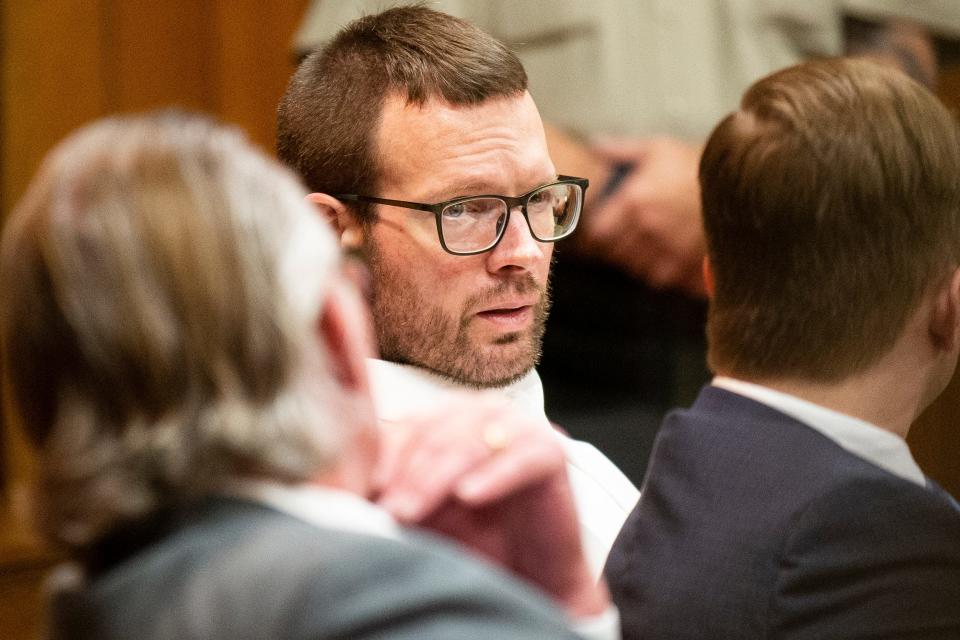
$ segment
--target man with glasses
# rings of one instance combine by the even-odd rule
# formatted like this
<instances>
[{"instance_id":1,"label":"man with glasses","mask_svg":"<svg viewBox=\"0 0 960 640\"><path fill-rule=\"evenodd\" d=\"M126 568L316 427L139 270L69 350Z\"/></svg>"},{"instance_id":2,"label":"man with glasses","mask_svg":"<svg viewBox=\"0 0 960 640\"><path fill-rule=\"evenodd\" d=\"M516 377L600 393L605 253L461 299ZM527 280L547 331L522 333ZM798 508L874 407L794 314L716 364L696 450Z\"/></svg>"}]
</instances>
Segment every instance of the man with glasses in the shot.
<instances>
[{"instance_id":1,"label":"man with glasses","mask_svg":"<svg viewBox=\"0 0 960 640\"><path fill-rule=\"evenodd\" d=\"M294 177L256 152L240 135L196 116L163 113L101 120L81 129L52 151L0 235L0 364L4 372L3 409L27 435L39 461L29 505L38 530L71 559L50 581L50 637L107 640L123 638L365 639L542 638L609 640L620 637L607 593L586 564L560 445L534 423L482 398L461 397L457 410L471 420L493 421L514 436L494 457L481 457L466 477L472 503L498 515L483 526L485 538L508 548L522 542L531 571L524 572L540 593L458 552L438 538L400 526L368 500L381 446L364 362L371 349L367 312L354 287L343 277L341 253L329 227L317 216ZM540 451L523 493L490 494L506 460L528 455ZM449 416L441 407L417 418L440 427ZM403 469L392 470L391 491L403 486ZM452 453L472 450L469 440Z\"/></svg>"},{"instance_id":2,"label":"man with glasses","mask_svg":"<svg viewBox=\"0 0 960 640\"><path fill-rule=\"evenodd\" d=\"M278 154L304 178L316 206L337 227L342 247L359 252L370 269L370 295L381 359L369 363L380 420L389 424L418 407L441 400L456 388L496 389L499 395L551 428L544 414L542 388L535 369L549 306L548 280L554 243L575 231L588 181L558 175L547 151L542 122L527 88L527 77L518 59L496 40L464 21L421 7L402 7L359 19L344 28L328 45L305 60L292 79L278 111ZM620 471L592 446L562 437L588 555L597 572L638 493ZM448 501L438 510L411 492L391 495L386 504L401 520L436 524L456 502ZM452 447L454 438L427 431L397 435L396 451ZM422 490L427 495L463 469L453 467L433 468L425 454ZM484 434L492 454L511 436L490 424ZM463 468L473 459L465 454Z\"/></svg>"},{"instance_id":3,"label":"man with glasses","mask_svg":"<svg viewBox=\"0 0 960 640\"><path fill-rule=\"evenodd\" d=\"M584 192L589 183L586 179L559 175L557 181L537 188L519 197L491 195L467 196L435 204L427 204L351 194L337 194L341 201L371 203L431 212L435 216L439 240L445 251L454 255L473 255L491 251L502 238L513 208L521 211L534 238L541 242L553 242L569 235L574 231L581 212Z\"/></svg>"}]
</instances>

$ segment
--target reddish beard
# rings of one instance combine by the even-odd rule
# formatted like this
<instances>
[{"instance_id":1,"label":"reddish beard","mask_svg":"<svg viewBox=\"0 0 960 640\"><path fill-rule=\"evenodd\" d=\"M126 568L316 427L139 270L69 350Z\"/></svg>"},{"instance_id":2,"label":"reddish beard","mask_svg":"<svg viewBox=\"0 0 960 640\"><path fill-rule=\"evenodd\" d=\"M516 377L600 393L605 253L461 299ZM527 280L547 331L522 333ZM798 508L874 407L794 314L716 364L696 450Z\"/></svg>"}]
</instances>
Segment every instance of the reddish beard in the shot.
<instances>
[{"instance_id":1,"label":"reddish beard","mask_svg":"<svg viewBox=\"0 0 960 640\"><path fill-rule=\"evenodd\" d=\"M504 278L494 286L470 296L465 300L458 315L452 317L431 301L429 292L421 291L396 271L383 266L374 250L368 254L372 278L371 305L381 356L385 360L419 366L462 384L479 388L504 386L522 377L538 363L541 352L541 344L550 305L549 285L539 285L530 273ZM537 291L537 301L533 307L533 318L528 329L502 334L486 345L471 337L471 326L476 318L476 312L509 295L528 296Z\"/></svg>"}]
</instances>

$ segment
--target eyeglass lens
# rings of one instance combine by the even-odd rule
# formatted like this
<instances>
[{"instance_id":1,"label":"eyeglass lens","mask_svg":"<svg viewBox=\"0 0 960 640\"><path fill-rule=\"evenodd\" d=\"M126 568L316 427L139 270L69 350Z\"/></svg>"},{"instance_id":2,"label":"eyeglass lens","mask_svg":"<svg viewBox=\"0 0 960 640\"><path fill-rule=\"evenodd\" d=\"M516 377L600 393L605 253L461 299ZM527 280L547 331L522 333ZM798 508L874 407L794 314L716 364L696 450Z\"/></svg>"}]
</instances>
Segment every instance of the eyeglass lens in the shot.
<instances>
[{"instance_id":1,"label":"eyeglass lens","mask_svg":"<svg viewBox=\"0 0 960 640\"><path fill-rule=\"evenodd\" d=\"M447 206L441 213L441 230L445 244L451 252L470 252L484 250L495 244L500 235L507 216L507 203L501 199L480 197L466 200ZM546 186L528 195L526 203L527 218L534 238L541 241L551 241L561 238L571 230L577 219L581 207L582 191L577 184L557 184Z\"/></svg>"}]
</instances>

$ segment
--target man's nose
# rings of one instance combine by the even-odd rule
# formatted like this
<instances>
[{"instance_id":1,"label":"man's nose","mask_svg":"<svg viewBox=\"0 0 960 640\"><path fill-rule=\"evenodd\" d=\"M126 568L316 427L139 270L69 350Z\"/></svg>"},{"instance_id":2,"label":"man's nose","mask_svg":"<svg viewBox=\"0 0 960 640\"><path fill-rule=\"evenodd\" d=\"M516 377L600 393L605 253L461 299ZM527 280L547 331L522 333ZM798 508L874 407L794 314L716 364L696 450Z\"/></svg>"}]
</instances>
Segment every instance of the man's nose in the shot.
<instances>
[{"instance_id":1,"label":"man's nose","mask_svg":"<svg viewBox=\"0 0 960 640\"><path fill-rule=\"evenodd\" d=\"M503 269L529 269L543 258L545 245L536 240L532 235L521 208L518 206L511 209L507 226L499 243L490 253L488 264L491 271L497 271Z\"/></svg>"}]
</instances>

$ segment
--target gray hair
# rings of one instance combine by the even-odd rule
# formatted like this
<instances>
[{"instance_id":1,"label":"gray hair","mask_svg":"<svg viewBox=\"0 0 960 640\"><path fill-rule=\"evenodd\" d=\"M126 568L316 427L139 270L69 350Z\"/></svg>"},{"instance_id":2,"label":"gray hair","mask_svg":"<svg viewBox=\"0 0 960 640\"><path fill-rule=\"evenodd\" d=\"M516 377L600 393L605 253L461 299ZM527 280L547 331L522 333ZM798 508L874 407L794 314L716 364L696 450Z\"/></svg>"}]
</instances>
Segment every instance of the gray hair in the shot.
<instances>
[{"instance_id":1,"label":"gray hair","mask_svg":"<svg viewBox=\"0 0 960 640\"><path fill-rule=\"evenodd\" d=\"M337 391L332 376L310 381L303 371L315 371L318 363L305 361L307 341L316 339L315 322L340 262L332 235L304 198L305 190L290 173L257 152L237 133L197 117L162 113L149 117L101 120L68 138L51 154L7 224L0 249L0 330L7 381L7 406L39 450L38 519L45 534L72 547L84 545L118 523L249 475L295 482L315 475L335 460L343 439L330 404Z\"/></svg>"}]
</instances>

